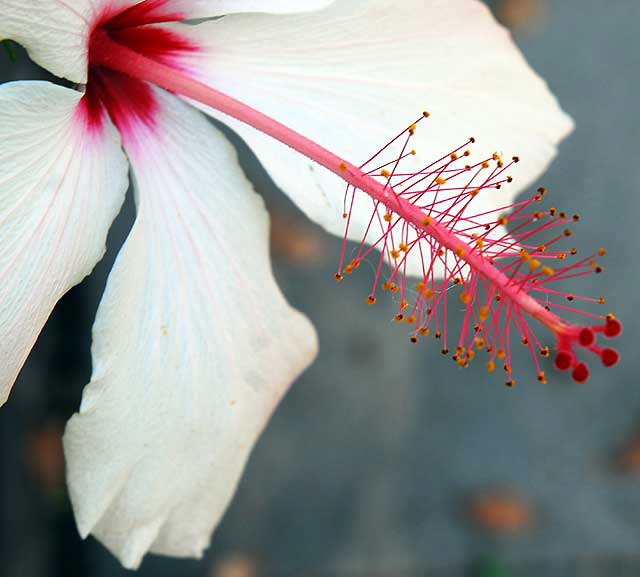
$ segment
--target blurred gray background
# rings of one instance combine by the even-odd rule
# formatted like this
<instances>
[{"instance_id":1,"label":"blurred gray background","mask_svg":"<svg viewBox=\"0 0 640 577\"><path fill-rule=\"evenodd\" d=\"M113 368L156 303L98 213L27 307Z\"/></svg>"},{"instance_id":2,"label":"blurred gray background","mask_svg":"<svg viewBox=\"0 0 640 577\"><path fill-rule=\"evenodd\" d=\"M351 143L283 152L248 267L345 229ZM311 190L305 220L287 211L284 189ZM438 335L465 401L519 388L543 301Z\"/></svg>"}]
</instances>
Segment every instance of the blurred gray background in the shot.
<instances>
[{"instance_id":1,"label":"blurred gray background","mask_svg":"<svg viewBox=\"0 0 640 577\"><path fill-rule=\"evenodd\" d=\"M544 77L578 126L540 183L550 187L554 204L583 215L573 241L584 253L607 246L606 274L580 280L580 292L605 297L626 326L619 347L622 365L606 371L594 366L591 380L581 386L554 372L546 386L526 377L524 350L516 389L507 390L499 377L485 374L481 363L461 371L432 346L413 346L389 320L395 311L390 301L369 308L363 303L371 279L365 268L340 286L332 280L341 244L312 225L278 192L242 142L238 144L244 163L272 211L274 264L279 282L290 301L314 321L320 336L320 356L288 394L254 451L239 490L204 560L196 562L149 556L139 572L141 577L380 576L615 576L640 575L640 391L638 381L638 223L640 200L636 155L640 131L638 108L640 2L633 0L497 0L491 5L512 30L532 66ZM55 311L0 416L1 492L0 574L10 577L116 577L126 573L100 545L78 539L65 495L59 439L64 422L78 406L81 389L90 374L90 327L108 270L133 218L130 201L111 232L111 251L89 280L69 293ZM15 65L0 54L1 81L38 78L44 75L19 52Z\"/></svg>"}]
</instances>

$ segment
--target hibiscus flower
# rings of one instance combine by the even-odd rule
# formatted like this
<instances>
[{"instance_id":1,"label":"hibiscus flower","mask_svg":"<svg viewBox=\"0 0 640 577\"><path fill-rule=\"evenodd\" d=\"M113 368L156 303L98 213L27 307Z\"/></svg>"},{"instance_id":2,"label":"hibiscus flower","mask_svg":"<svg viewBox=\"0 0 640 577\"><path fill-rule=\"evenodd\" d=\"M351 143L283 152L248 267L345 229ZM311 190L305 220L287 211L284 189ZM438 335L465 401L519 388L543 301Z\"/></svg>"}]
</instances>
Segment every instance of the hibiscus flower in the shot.
<instances>
[{"instance_id":1,"label":"hibiscus flower","mask_svg":"<svg viewBox=\"0 0 640 577\"><path fill-rule=\"evenodd\" d=\"M131 171L138 217L111 272L93 329L93 372L78 413L70 421L64 437L70 495L81 535L95 534L127 567L136 568L147 551L178 556L201 556L229 502L253 445L284 392L316 354L316 335L308 320L288 305L273 279L268 256L268 219L262 202L242 173L231 144L192 104L229 125L249 144L276 183L313 220L332 232L342 234L342 188L339 177L302 155L299 150L327 166L338 159L361 160L392 131L426 107L433 113L430 126L414 140L424 157L452 148L473 132L485 153L496 144L524 155L519 183L526 185L545 168L571 126L540 78L528 67L506 33L478 0L146 0L0 0L0 36L23 44L35 62L76 84L75 90L46 82L16 82L0 86L0 398L3 402L54 304L69 288L83 280L103 254L107 231L122 204ZM349 234L360 238L371 213L352 211ZM181 20L211 18L194 26Z\"/></svg>"}]
</instances>

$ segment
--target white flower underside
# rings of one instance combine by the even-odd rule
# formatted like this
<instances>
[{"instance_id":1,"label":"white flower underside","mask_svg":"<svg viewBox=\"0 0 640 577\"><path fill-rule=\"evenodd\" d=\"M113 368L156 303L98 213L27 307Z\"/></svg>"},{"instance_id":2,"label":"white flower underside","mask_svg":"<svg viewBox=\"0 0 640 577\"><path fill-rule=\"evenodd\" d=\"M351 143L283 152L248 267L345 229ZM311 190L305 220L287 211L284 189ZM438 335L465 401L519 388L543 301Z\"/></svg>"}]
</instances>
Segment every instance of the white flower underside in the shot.
<instances>
[{"instance_id":1,"label":"white flower underside","mask_svg":"<svg viewBox=\"0 0 640 577\"><path fill-rule=\"evenodd\" d=\"M224 136L179 98L156 89L159 108L155 133L140 125L135 137L140 146L125 151L133 171L138 214L136 222L114 266L94 324L93 373L78 414L71 419L64 437L69 487L81 534L93 533L128 567L137 567L147 550L178 556L200 556L228 504L252 447L283 393L316 354L316 336L309 322L286 303L274 281L268 259L267 216ZM542 80L528 67L506 34L477 0L336 0L172 0L171 8L190 18L236 14L195 26L172 25L204 49L184 62L198 79L270 115L351 161L360 162L425 108L433 114L413 144L423 159L439 156L475 135L478 155L494 152L496 146L523 157L516 174L522 187L544 170L571 125ZM14 83L0 86L0 347L0 400L4 401L34 341L58 298L89 273L103 252L106 233L121 204L127 184L127 165L116 131L108 121L99 139L82 131L76 114L80 93L45 83ZM32 58L56 74L81 83L86 81L88 25L109 2L102 0L0 0L0 36L24 43ZM337 177L249 127L201 106L209 114L229 124L249 144L279 186L310 218L333 233L342 234L342 185ZM351 230L356 237L372 213L369 202L355 207ZM513 187L504 195L484 199L486 209L505 204L520 189ZM131 0L116 0L121 7L137 3Z\"/></svg>"}]
</instances>

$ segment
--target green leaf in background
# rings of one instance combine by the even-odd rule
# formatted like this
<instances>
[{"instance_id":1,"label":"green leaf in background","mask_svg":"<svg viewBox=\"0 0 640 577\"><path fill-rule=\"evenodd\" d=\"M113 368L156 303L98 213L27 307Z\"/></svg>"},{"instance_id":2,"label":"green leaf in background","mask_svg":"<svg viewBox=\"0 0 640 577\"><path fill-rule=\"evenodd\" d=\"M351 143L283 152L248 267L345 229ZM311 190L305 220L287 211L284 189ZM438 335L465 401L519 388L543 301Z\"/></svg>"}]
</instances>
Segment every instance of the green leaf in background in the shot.
<instances>
[{"instance_id":1,"label":"green leaf in background","mask_svg":"<svg viewBox=\"0 0 640 577\"><path fill-rule=\"evenodd\" d=\"M467 577L512 577L512 573L508 569L500 560L492 555L484 555L474 561L468 569L466 573Z\"/></svg>"},{"instance_id":2,"label":"green leaf in background","mask_svg":"<svg viewBox=\"0 0 640 577\"><path fill-rule=\"evenodd\" d=\"M2 43L12 63L14 63L16 60L15 54L10 40L3 40Z\"/></svg>"}]
</instances>

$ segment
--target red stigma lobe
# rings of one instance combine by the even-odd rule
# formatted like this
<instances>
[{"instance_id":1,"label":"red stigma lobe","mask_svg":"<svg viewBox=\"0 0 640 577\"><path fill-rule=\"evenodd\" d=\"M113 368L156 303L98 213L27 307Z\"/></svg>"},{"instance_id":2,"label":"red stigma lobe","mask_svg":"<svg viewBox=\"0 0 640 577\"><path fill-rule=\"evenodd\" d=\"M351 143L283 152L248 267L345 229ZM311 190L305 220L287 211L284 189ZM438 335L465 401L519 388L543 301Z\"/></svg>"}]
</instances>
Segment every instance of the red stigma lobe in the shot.
<instances>
[{"instance_id":1,"label":"red stigma lobe","mask_svg":"<svg viewBox=\"0 0 640 577\"><path fill-rule=\"evenodd\" d=\"M442 354L450 354L450 332L446 321L451 292L456 294L464 312L461 329L456 339L452 359L465 368L481 349L488 354L487 369L491 372L502 365L508 386L514 386L511 352L514 340L530 350L539 382L547 382L538 357L550 357L550 348L539 339L530 321L534 319L552 333L557 351L553 362L557 370L570 371L574 381L582 383L589 378L588 366L575 355L581 348L599 357L604 366L614 366L620 357L614 349L596 347L597 334L611 339L621 334L622 324L612 315L598 315L567 304L575 301L604 305L604 299L578 296L555 288L553 283L603 271L596 258L605 254L605 250L570 263L577 250L557 247L573 234L567 225L580 220L578 215L570 215L553 207L540 208L547 191L540 187L532 198L489 209L473 209L481 195L499 195L498 190L513 181L508 172L520 160L517 156L506 161L498 154L471 162L473 138L438 159L415 170L406 170L407 160L417 154L409 145L419 123L430 115L425 114L357 168L383 185L389 200L373 200L371 215L362 240L347 258L347 240L355 198L363 192L351 183L346 186L343 212L346 228L336 279L340 281L357 269L365 258L377 255L373 285L366 298L369 305L377 302L377 291L390 292L398 302L398 311L393 320L410 326L410 340L415 343L429 334L442 341ZM572 323L567 317L592 319L591 324ZM421 271L416 283L409 278L417 270ZM494 199L490 206L501 204Z\"/></svg>"}]
</instances>

